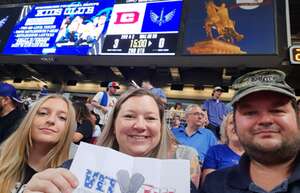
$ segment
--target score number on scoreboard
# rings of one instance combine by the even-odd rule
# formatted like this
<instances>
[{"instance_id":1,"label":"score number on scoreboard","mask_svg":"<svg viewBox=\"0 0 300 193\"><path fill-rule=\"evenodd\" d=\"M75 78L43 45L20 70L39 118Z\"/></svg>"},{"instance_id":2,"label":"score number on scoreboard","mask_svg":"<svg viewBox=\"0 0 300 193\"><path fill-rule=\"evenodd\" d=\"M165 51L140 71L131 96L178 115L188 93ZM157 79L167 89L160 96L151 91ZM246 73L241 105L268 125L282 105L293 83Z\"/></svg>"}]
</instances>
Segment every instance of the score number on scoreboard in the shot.
<instances>
[{"instance_id":1,"label":"score number on scoreboard","mask_svg":"<svg viewBox=\"0 0 300 193\"><path fill-rule=\"evenodd\" d=\"M176 41L178 37L178 34L162 34L150 33L148 34L132 34L114 35L108 36L105 41L104 48L107 52L114 53L134 55L137 54L146 54L153 55L164 54L164 55L168 54L173 55L176 50Z\"/></svg>"}]
</instances>

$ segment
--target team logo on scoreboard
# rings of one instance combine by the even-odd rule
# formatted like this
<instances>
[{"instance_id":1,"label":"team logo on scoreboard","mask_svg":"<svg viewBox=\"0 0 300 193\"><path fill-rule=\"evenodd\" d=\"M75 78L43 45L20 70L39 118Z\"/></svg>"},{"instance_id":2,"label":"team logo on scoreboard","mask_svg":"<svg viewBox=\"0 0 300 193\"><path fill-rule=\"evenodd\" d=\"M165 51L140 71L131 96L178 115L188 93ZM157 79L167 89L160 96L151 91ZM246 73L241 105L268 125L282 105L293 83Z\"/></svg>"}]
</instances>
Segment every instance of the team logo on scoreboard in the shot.
<instances>
[{"instance_id":1,"label":"team logo on scoreboard","mask_svg":"<svg viewBox=\"0 0 300 193\"><path fill-rule=\"evenodd\" d=\"M107 35L112 34L137 34L139 33L143 23L143 19L145 15L146 3L140 3L136 4L118 4L114 6L111 17L109 25L107 31Z\"/></svg>"},{"instance_id":2,"label":"team logo on scoreboard","mask_svg":"<svg viewBox=\"0 0 300 193\"><path fill-rule=\"evenodd\" d=\"M163 26L161 25L164 24L172 20L176 12L176 9L174 9L170 12L165 15L164 14L164 9L163 7L159 15L157 14L152 10L150 12L150 17L152 22L159 25L159 26Z\"/></svg>"},{"instance_id":3,"label":"team logo on scoreboard","mask_svg":"<svg viewBox=\"0 0 300 193\"><path fill-rule=\"evenodd\" d=\"M139 17L139 12L135 11L130 11L132 12L117 12L116 15L117 15L116 20L114 23L115 24L129 24L136 23L138 21Z\"/></svg>"},{"instance_id":4,"label":"team logo on scoreboard","mask_svg":"<svg viewBox=\"0 0 300 193\"><path fill-rule=\"evenodd\" d=\"M143 22L142 30L141 31L146 33L151 32L178 32L180 21L182 5L182 1L164 1L162 2L156 3L158 2L148 3L147 4L145 12L145 16Z\"/></svg>"},{"instance_id":5,"label":"team logo on scoreboard","mask_svg":"<svg viewBox=\"0 0 300 193\"><path fill-rule=\"evenodd\" d=\"M8 16L4 17L4 18L0 20L0 29L5 25L8 20L9 16Z\"/></svg>"}]
</instances>

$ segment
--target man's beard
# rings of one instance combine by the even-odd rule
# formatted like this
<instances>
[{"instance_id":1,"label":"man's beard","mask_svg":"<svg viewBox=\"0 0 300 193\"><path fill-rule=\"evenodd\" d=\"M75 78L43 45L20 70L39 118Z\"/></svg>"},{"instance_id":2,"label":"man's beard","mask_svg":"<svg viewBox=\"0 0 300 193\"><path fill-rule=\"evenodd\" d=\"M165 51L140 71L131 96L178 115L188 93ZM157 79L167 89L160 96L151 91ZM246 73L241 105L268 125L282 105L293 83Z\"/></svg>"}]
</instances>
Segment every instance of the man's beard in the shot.
<instances>
[{"instance_id":1,"label":"man's beard","mask_svg":"<svg viewBox=\"0 0 300 193\"><path fill-rule=\"evenodd\" d=\"M289 139L283 141L280 147L269 150L265 149L263 145L259 144L254 144L250 142L250 143L244 140L240 141L245 150L245 151L249 156L252 159L264 165L276 165L284 163L296 157L300 148L300 134L296 134L298 135L292 136L291 135Z\"/></svg>"}]
</instances>

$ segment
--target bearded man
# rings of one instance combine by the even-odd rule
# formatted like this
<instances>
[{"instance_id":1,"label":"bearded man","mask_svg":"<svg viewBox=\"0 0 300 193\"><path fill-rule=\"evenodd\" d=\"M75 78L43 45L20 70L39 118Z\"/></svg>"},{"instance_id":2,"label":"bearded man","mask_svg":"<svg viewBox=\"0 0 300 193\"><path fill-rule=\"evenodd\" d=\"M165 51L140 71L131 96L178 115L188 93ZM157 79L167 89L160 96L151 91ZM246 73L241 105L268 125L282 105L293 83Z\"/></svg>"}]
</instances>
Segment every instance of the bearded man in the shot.
<instances>
[{"instance_id":1,"label":"bearded man","mask_svg":"<svg viewBox=\"0 0 300 193\"><path fill-rule=\"evenodd\" d=\"M281 193L296 193L300 192L300 157L299 153L300 141L299 118L298 114L299 110L296 103L296 97L294 91L285 81L285 75L282 71L271 69L266 69L248 73L239 78L234 82L233 87L237 90L232 100L232 104L234 109L234 122L236 131L241 143L245 149L245 153L241 158L239 165L226 169L214 172L207 176L201 191L201 193Z\"/></svg>"}]
</instances>

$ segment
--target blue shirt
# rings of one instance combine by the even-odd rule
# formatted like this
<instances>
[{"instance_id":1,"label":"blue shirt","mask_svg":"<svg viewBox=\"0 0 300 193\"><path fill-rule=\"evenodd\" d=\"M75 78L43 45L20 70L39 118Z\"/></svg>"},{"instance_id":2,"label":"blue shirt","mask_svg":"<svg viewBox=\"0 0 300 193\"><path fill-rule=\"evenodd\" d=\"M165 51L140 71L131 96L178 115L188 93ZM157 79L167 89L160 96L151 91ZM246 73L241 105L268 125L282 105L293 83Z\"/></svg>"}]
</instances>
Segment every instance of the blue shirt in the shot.
<instances>
[{"instance_id":1,"label":"blue shirt","mask_svg":"<svg viewBox=\"0 0 300 193\"><path fill-rule=\"evenodd\" d=\"M48 89L43 87L40 92L40 97L45 96L49 95L48 94Z\"/></svg>"},{"instance_id":2,"label":"blue shirt","mask_svg":"<svg viewBox=\"0 0 300 193\"><path fill-rule=\"evenodd\" d=\"M150 91L151 93L161 98L166 99L166 96L164 92L161 88L151 88Z\"/></svg>"},{"instance_id":3,"label":"blue shirt","mask_svg":"<svg viewBox=\"0 0 300 193\"><path fill-rule=\"evenodd\" d=\"M209 149L207 153L203 164L203 168L206 169L216 169L216 170L228 167L230 167L239 163L240 158L241 157L237 154L225 144L220 144L213 146Z\"/></svg>"},{"instance_id":4,"label":"blue shirt","mask_svg":"<svg viewBox=\"0 0 300 193\"><path fill-rule=\"evenodd\" d=\"M178 142L184 145L190 146L195 148L197 150L199 158L199 159L203 164L204 159L209 148L217 144L217 140L214 134L209 130L205 128L200 128L194 132L191 136L188 136L185 131L185 128L175 128L177 129L172 129L172 131Z\"/></svg>"},{"instance_id":5,"label":"blue shirt","mask_svg":"<svg viewBox=\"0 0 300 193\"><path fill-rule=\"evenodd\" d=\"M220 127L221 124L224 116L226 116L228 112L230 112L229 106L228 108L224 103L218 100L214 99L209 99L205 101L204 100L203 107L207 112L208 114L209 123L217 127Z\"/></svg>"}]
</instances>

